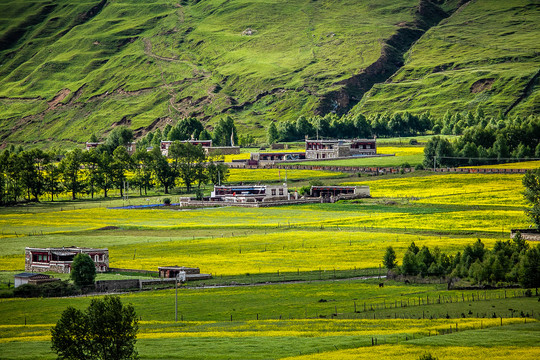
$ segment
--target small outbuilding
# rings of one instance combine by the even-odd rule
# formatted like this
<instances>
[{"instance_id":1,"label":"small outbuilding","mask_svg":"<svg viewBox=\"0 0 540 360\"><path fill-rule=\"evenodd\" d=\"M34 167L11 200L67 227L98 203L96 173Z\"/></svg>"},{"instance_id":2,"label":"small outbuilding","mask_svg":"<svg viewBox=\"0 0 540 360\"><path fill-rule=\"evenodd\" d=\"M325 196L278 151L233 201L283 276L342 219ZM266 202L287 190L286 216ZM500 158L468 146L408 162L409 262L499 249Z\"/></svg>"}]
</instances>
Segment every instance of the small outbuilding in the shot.
<instances>
[{"instance_id":1,"label":"small outbuilding","mask_svg":"<svg viewBox=\"0 0 540 360\"><path fill-rule=\"evenodd\" d=\"M211 274L201 274L199 268L192 268L180 266L166 266L162 267L158 267L160 277L165 278L172 278L185 277L185 281L194 280L199 280L210 279L212 278Z\"/></svg>"},{"instance_id":2,"label":"small outbuilding","mask_svg":"<svg viewBox=\"0 0 540 360\"><path fill-rule=\"evenodd\" d=\"M25 272L23 273L19 273L14 276L14 287L16 288L22 285L27 284L32 284L36 285L44 283L49 282L59 281L61 279L55 278L51 278L51 276L46 274L38 273L31 273Z\"/></svg>"}]
</instances>

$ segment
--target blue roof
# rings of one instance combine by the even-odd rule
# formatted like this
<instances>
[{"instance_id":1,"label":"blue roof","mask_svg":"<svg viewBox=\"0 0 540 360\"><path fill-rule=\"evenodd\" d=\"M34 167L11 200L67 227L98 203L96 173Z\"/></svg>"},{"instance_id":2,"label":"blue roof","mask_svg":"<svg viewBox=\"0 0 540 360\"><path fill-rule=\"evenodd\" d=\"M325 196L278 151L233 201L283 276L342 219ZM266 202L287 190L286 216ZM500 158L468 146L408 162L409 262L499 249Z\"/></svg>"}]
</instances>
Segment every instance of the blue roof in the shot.
<instances>
[{"instance_id":1,"label":"blue roof","mask_svg":"<svg viewBox=\"0 0 540 360\"><path fill-rule=\"evenodd\" d=\"M19 277L28 278L38 275L44 275L46 274L34 273L29 273L23 272L25 273L20 273L15 275L15 277Z\"/></svg>"}]
</instances>

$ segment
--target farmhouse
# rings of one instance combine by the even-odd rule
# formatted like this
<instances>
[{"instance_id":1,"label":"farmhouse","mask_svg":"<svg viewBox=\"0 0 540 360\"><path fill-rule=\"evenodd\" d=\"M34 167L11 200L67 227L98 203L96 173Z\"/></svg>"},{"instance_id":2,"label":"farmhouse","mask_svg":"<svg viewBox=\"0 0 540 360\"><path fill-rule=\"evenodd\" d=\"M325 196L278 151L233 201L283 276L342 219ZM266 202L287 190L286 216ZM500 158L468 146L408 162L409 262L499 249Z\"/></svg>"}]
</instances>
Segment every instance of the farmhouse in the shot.
<instances>
[{"instance_id":1,"label":"farmhouse","mask_svg":"<svg viewBox=\"0 0 540 360\"><path fill-rule=\"evenodd\" d=\"M226 146L218 147L212 146L212 140L185 140L180 143L190 143L195 146L200 145L204 149L207 154L218 154L222 155L239 154L240 152L240 147L236 146ZM169 148L174 141L161 141L160 146L161 151L163 156L168 156Z\"/></svg>"},{"instance_id":2,"label":"farmhouse","mask_svg":"<svg viewBox=\"0 0 540 360\"><path fill-rule=\"evenodd\" d=\"M61 273L70 273L73 260L76 254L83 253L87 254L91 257L95 264L97 272L107 272L109 269L109 256L108 249L98 249L73 247L51 248L34 248L26 247L25 252L25 271L30 272L42 272L51 271Z\"/></svg>"},{"instance_id":3,"label":"farmhouse","mask_svg":"<svg viewBox=\"0 0 540 360\"><path fill-rule=\"evenodd\" d=\"M290 198L288 191L287 184L281 185L250 185L246 186L242 185L238 186L214 186L214 190L211 194L211 200L214 201L239 202L262 202L282 200L289 200Z\"/></svg>"},{"instance_id":4,"label":"farmhouse","mask_svg":"<svg viewBox=\"0 0 540 360\"><path fill-rule=\"evenodd\" d=\"M53 282L61 280L57 278L51 278L51 276L46 274L30 273L25 272L23 273L19 273L14 276L14 287L16 288L24 284L32 284L36 285L48 282Z\"/></svg>"},{"instance_id":5,"label":"farmhouse","mask_svg":"<svg viewBox=\"0 0 540 360\"><path fill-rule=\"evenodd\" d=\"M329 197L342 199L348 199L366 197L370 197L370 190L369 186L312 186L310 190L310 196L314 197L318 197L329 198Z\"/></svg>"},{"instance_id":6,"label":"farmhouse","mask_svg":"<svg viewBox=\"0 0 540 360\"><path fill-rule=\"evenodd\" d=\"M306 139L305 144L306 148L305 155L305 159L326 159L347 157L356 156L361 156L376 155L376 139L364 139L342 140L310 140Z\"/></svg>"},{"instance_id":7,"label":"farmhouse","mask_svg":"<svg viewBox=\"0 0 540 360\"><path fill-rule=\"evenodd\" d=\"M212 278L212 274L201 274L199 268L192 268L180 266L166 266L162 267L158 267L160 277L163 278L179 278L177 277L183 278L184 281L195 280L203 280Z\"/></svg>"},{"instance_id":8,"label":"farmhouse","mask_svg":"<svg viewBox=\"0 0 540 360\"><path fill-rule=\"evenodd\" d=\"M305 159L305 152L265 152L261 153L251 153L250 158L247 165L258 165L271 164L277 161L293 161Z\"/></svg>"}]
</instances>

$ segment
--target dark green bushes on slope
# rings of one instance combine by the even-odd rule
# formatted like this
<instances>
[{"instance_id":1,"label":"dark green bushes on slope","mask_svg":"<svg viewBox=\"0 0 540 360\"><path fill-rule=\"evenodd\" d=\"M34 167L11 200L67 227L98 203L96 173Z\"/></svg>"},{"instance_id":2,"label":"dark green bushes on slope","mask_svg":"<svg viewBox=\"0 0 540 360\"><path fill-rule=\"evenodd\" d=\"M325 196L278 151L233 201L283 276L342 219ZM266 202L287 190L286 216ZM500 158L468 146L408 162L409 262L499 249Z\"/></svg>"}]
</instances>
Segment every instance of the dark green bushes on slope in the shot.
<instances>
[{"instance_id":1,"label":"dark green bushes on slope","mask_svg":"<svg viewBox=\"0 0 540 360\"><path fill-rule=\"evenodd\" d=\"M469 279L478 284L489 284L493 285L509 283L518 283L524 288L540 287L540 245L531 248L518 232L511 241L498 241L492 250L486 250L480 239L474 243L465 247L462 252L452 255L448 255L440 251L437 247L431 250L425 246L420 249L412 242L403 257L402 264L398 269L398 273L410 276L415 276L419 275L423 277L430 276L437 277L464 278ZM388 264L393 265L393 262L388 263L385 255L384 261L390 271ZM392 252L387 249L387 253Z\"/></svg>"},{"instance_id":2,"label":"dark green bushes on slope","mask_svg":"<svg viewBox=\"0 0 540 360\"><path fill-rule=\"evenodd\" d=\"M513 160L521 160L535 158L540 158L540 118L530 117L524 120L517 118L510 120L496 122L491 121L486 125L484 120L475 126L466 129L461 137L455 143L440 137L435 137L426 143L424 165L429 168L431 167L493 164L501 162L509 162Z\"/></svg>"}]
</instances>

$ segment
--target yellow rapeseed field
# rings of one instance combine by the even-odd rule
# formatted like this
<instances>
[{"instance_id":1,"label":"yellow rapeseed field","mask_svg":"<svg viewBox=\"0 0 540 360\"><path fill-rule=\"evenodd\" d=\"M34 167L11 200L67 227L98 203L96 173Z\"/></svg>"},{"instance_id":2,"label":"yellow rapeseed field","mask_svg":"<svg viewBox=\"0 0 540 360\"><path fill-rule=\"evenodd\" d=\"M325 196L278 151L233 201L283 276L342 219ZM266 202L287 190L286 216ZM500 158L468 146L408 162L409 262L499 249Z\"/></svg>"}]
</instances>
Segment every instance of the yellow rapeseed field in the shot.
<instances>
[{"instance_id":1,"label":"yellow rapeseed field","mask_svg":"<svg viewBox=\"0 0 540 360\"><path fill-rule=\"evenodd\" d=\"M422 146L377 146L377 154L395 154L396 156L419 155L424 155L424 147Z\"/></svg>"},{"instance_id":2,"label":"yellow rapeseed field","mask_svg":"<svg viewBox=\"0 0 540 360\"><path fill-rule=\"evenodd\" d=\"M449 360L475 359L504 360L512 359L529 360L537 360L540 356L540 347L531 346L529 347L505 346L488 347L476 346L418 346L403 344L388 344L372 347L359 347L359 348L292 357L285 358L282 360L363 360L384 359L393 360L397 359L410 360L416 360L429 352L434 358Z\"/></svg>"},{"instance_id":3,"label":"yellow rapeseed field","mask_svg":"<svg viewBox=\"0 0 540 360\"><path fill-rule=\"evenodd\" d=\"M523 189L522 181L523 175L515 174L446 174L421 177L402 178L371 181L355 183L347 182L346 184L366 185L370 186L372 197L397 197L410 198L422 203L465 205L483 205L523 207L525 204L522 193Z\"/></svg>"}]
</instances>

